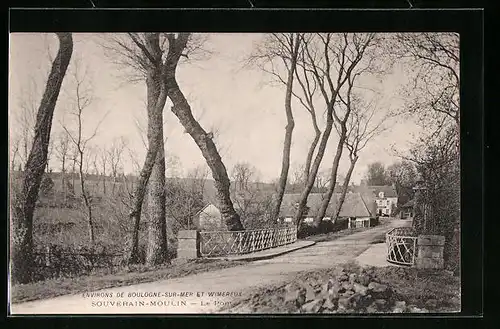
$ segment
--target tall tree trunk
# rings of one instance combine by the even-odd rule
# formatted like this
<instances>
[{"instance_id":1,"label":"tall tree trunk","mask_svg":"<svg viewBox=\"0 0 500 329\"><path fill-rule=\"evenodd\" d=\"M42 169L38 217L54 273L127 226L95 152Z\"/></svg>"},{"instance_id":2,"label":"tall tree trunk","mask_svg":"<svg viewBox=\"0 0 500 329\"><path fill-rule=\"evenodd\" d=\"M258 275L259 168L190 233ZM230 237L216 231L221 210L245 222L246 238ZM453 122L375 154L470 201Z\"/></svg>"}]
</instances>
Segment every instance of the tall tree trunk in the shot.
<instances>
[{"instance_id":1,"label":"tall tree trunk","mask_svg":"<svg viewBox=\"0 0 500 329\"><path fill-rule=\"evenodd\" d=\"M67 195L67 189L65 175L66 168L65 167L65 157L64 155L62 159L61 172L61 181L63 193L63 199L65 205L66 205Z\"/></svg>"},{"instance_id":2,"label":"tall tree trunk","mask_svg":"<svg viewBox=\"0 0 500 329\"><path fill-rule=\"evenodd\" d=\"M313 156L314 156L314 152L320 139L321 135L321 131L320 131L316 120L315 115L312 114L313 125L315 130L315 137L310 146L309 149L306 159L304 171L304 184L307 184L311 168Z\"/></svg>"},{"instance_id":3,"label":"tall tree trunk","mask_svg":"<svg viewBox=\"0 0 500 329\"><path fill-rule=\"evenodd\" d=\"M106 167L104 163L103 168L103 173L102 177L103 185L103 194L106 195Z\"/></svg>"},{"instance_id":4,"label":"tall tree trunk","mask_svg":"<svg viewBox=\"0 0 500 329\"><path fill-rule=\"evenodd\" d=\"M80 184L84 205L86 209L87 213L87 219L89 234L89 238L91 246L94 246L95 242L94 225L93 221L92 208L90 198L86 189L83 168L83 153L81 150L80 153L79 170Z\"/></svg>"},{"instance_id":5,"label":"tall tree trunk","mask_svg":"<svg viewBox=\"0 0 500 329\"><path fill-rule=\"evenodd\" d=\"M285 137L283 147L282 159L282 163L280 177L278 183L277 193L275 202L274 207L272 213L272 218L276 219L279 217L279 213L281 206L286 187L289 169L290 161L290 155L292 138L292 134L294 127L294 123L293 118L291 112L289 113L287 109L287 119L288 123L285 130Z\"/></svg>"},{"instance_id":6,"label":"tall tree trunk","mask_svg":"<svg viewBox=\"0 0 500 329\"><path fill-rule=\"evenodd\" d=\"M60 46L56 57L53 62L44 93L38 110L35 127L35 134L32 146L25 168L21 192L15 202L13 214L13 234L11 238L12 244L12 265L11 272L13 281L27 283L32 280L33 262L33 216L42 178L47 161L48 151L53 115L56 104L63 80L73 52L73 42L71 33L57 33Z\"/></svg>"},{"instance_id":7,"label":"tall tree trunk","mask_svg":"<svg viewBox=\"0 0 500 329\"><path fill-rule=\"evenodd\" d=\"M323 218L324 217L334 191L336 184L338 168L342 154L347 132L345 126L342 126L340 137L337 147L336 153L334 157L330 178L328 189L325 196L324 194L321 206L315 218L313 223L314 227L319 227L320 224Z\"/></svg>"},{"instance_id":8,"label":"tall tree trunk","mask_svg":"<svg viewBox=\"0 0 500 329\"><path fill-rule=\"evenodd\" d=\"M163 117L161 111L155 116L156 120L151 124L149 129L160 131L161 138L155 162L148 185L148 212L149 216L148 231L148 241L146 259L147 265L155 265L163 263L166 259L167 255L166 218L165 203L165 157L162 128L163 122Z\"/></svg>"},{"instance_id":9,"label":"tall tree trunk","mask_svg":"<svg viewBox=\"0 0 500 329\"><path fill-rule=\"evenodd\" d=\"M71 178L72 180L72 184L71 189L72 187L72 192L75 196L75 173L76 165L76 161L77 160L73 159L72 168Z\"/></svg>"},{"instance_id":10,"label":"tall tree trunk","mask_svg":"<svg viewBox=\"0 0 500 329\"><path fill-rule=\"evenodd\" d=\"M321 139L316 156L311 168L306 185L300 196L297 211L295 217L295 222L298 228L301 224L305 214L307 202L308 197L314 185L319 168L320 165L323 158L324 154L331 131L333 127L333 121L332 110L328 109L326 126Z\"/></svg>"},{"instance_id":11,"label":"tall tree trunk","mask_svg":"<svg viewBox=\"0 0 500 329\"><path fill-rule=\"evenodd\" d=\"M293 83L296 66L299 47L299 34L296 34L290 61L290 66L287 79L285 99L285 109L287 121L287 125L285 129L285 134L282 159L282 164L277 193L274 208L272 212L272 219L276 220L279 216L281 205L287 182L290 162L290 151L291 147L293 130L295 125L291 105L291 100L293 89Z\"/></svg>"},{"instance_id":12,"label":"tall tree trunk","mask_svg":"<svg viewBox=\"0 0 500 329\"><path fill-rule=\"evenodd\" d=\"M350 180L357 161L359 157L356 155L353 157L351 157L350 166L347 173L345 180L344 180L342 192L338 203L336 209L334 219L335 220L337 219L339 215L347 193L347 188L348 190Z\"/></svg>"},{"instance_id":13,"label":"tall tree trunk","mask_svg":"<svg viewBox=\"0 0 500 329\"><path fill-rule=\"evenodd\" d=\"M154 122L162 121L162 113L167 97L167 91L161 80L161 70L156 69L149 72L146 81L147 89L148 134L147 132L148 144L148 148L145 161L141 170L138 181L134 189L132 208L129 217L133 225L131 234L127 243L126 262L129 264L134 264L139 262L139 232L142 207L148 183L154 166L156 162L157 155L163 145L163 126L153 125Z\"/></svg>"},{"instance_id":14,"label":"tall tree trunk","mask_svg":"<svg viewBox=\"0 0 500 329\"><path fill-rule=\"evenodd\" d=\"M114 172L113 175L112 187L112 191L111 194L113 195L115 194L116 180L116 172Z\"/></svg>"},{"instance_id":15,"label":"tall tree trunk","mask_svg":"<svg viewBox=\"0 0 500 329\"><path fill-rule=\"evenodd\" d=\"M179 87L175 76L178 61L187 44L189 37L189 33L181 33L176 40L172 34L169 40L170 45L165 68L165 84L167 88L169 96L173 103L172 110L186 130L196 143L211 170L214 181L221 214L228 230L233 231L238 231L244 229L239 216L235 210L230 197L230 182L226 168L211 137L201 126L192 115L191 107Z\"/></svg>"},{"instance_id":16,"label":"tall tree trunk","mask_svg":"<svg viewBox=\"0 0 500 329\"><path fill-rule=\"evenodd\" d=\"M413 218L412 222L412 226L415 230L417 234L423 234L425 227L425 200L423 192L420 188L415 192L414 199Z\"/></svg>"},{"instance_id":17,"label":"tall tree trunk","mask_svg":"<svg viewBox=\"0 0 500 329\"><path fill-rule=\"evenodd\" d=\"M230 196L230 181L228 177L227 171L224 165L216 147L212 139L192 116L191 109L187 101L182 93L179 89L176 82L169 82L169 96L172 100L174 104L172 108L173 113L177 116L182 124L198 146L209 167L211 170L214 181L222 217L226 225L228 230L233 231L243 230L243 225L241 224L240 217L234 209Z\"/></svg>"}]
</instances>

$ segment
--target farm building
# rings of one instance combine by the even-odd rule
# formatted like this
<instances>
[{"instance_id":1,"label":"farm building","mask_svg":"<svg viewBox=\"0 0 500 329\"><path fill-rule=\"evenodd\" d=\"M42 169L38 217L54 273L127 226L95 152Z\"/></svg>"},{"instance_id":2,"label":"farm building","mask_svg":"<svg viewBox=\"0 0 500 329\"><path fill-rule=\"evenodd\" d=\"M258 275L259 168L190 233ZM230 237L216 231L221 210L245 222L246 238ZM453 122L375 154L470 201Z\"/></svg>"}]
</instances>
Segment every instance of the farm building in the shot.
<instances>
[{"instance_id":1,"label":"farm building","mask_svg":"<svg viewBox=\"0 0 500 329\"><path fill-rule=\"evenodd\" d=\"M411 219L413 216L414 200L411 200L399 207L399 218L402 219Z\"/></svg>"},{"instance_id":2,"label":"farm building","mask_svg":"<svg viewBox=\"0 0 500 329\"><path fill-rule=\"evenodd\" d=\"M192 224L196 229L203 230L225 230L226 228L225 224L222 219L222 215L220 211L217 206L212 203L208 203L201 209L197 212L193 218Z\"/></svg>"},{"instance_id":3,"label":"farm building","mask_svg":"<svg viewBox=\"0 0 500 329\"><path fill-rule=\"evenodd\" d=\"M398 207L398 195L395 186L393 185L374 186L361 184L360 186L350 187L350 191L360 193L366 202L368 199L376 201L377 206L376 212L378 216L395 216L394 210Z\"/></svg>"},{"instance_id":4,"label":"farm building","mask_svg":"<svg viewBox=\"0 0 500 329\"><path fill-rule=\"evenodd\" d=\"M362 197L360 193L346 193L345 200L339 214L339 218L350 218L353 224L351 225L358 227L365 226L369 226L370 217L375 217L375 203L372 203L371 207L367 205L366 201ZM293 219L297 210L298 203L300 198L300 194L285 194L281 206L279 217L279 222L289 223L293 222ZM311 193L308 198L307 203L308 210L303 219L304 224L313 222L315 216L321 206L323 199L323 194L319 193ZM335 213L341 194L339 193L334 193L329 204L324 217L323 220L335 221Z\"/></svg>"}]
</instances>

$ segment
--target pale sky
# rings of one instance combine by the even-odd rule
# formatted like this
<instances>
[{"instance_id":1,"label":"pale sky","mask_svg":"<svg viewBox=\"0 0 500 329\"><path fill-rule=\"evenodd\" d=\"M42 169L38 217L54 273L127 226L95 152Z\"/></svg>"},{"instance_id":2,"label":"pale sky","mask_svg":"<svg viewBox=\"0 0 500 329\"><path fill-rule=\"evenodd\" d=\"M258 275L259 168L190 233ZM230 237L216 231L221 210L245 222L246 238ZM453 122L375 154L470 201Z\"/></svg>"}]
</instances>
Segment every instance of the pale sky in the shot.
<instances>
[{"instance_id":1,"label":"pale sky","mask_svg":"<svg viewBox=\"0 0 500 329\"><path fill-rule=\"evenodd\" d=\"M179 83L201 125L208 131L216 128L220 134L214 138L228 170L237 162L249 162L259 170L262 181L270 181L279 177L286 120L284 108L284 87L267 84L270 76L256 69L242 69L242 59L251 53L255 42L261 40L263 34L211 34L207 44L214 52L208 59L180 66L178 70ZM72 64L77 57L87 69L88 80L92 87L94 100L84 114L84 133L91 134L96 124L107 114L93 143L105 147L118 137L124 136L142 164L146 152L134 121L138 119L145 123L145 83L130 84L125 82L118 67L110 62L97 42L96 35L75 33ZM57 48L57 41L54 35L30 34L10 34L9 114L11 138L18 132L14 117L19 108L19 100L26 95L26 82L33 78L39 86L38 99L50 65L47 49L49 44L53 56ZM380 161L387 165L398 160L390 148L405 149L418 131L418 126L412 122L400 120L387 131L371 141L363 151L353 174L352 181L359 184L369 162ZM165 120L166 152L179 157L181 174L206 163L196 145L171 112L168 101L164 112ZM314 133L308 113L296 101L293 105L295 125L291 155L292 170L305 161L305 156ZM365 86L382 90L381 115L389 108L396 108L401 104L395 89L404 81L404 74L395 66L393 74L386 77L382 83L368 79L364 82ZM53 136L62 130L60 122L64 119L65 123L71 127L72 117L68 113L71 109L71 78L66 76L56 109L53 125ZM330 167L338 138L333 130L322 164L323 169ZM134 173L134 166L126 153L124 167L126 173ZM340 173L348 170L348 156L345 152L340 167ZM60 165L53 159L50 164L54 171L59 171Z\"/></svg>"}]
</instances>

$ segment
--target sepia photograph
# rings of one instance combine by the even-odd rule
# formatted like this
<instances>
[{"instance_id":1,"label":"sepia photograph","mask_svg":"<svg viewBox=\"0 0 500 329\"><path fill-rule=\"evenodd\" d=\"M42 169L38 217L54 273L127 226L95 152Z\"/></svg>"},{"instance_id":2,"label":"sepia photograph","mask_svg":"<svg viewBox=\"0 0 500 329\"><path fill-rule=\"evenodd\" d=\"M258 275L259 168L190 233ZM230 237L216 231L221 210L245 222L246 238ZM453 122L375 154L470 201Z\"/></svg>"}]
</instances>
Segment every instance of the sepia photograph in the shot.
<instances>
[{"instance_id":1,"label":"sepia photograph","mask_svg":"<svg viewBox=\"0 0 500 329\"><path fill-rule=\"evenodd\" d=\"M300 32L278 33L108 32L9 33L8 119L9 131L9 311L11 315L66 314L382 314L459 313L462 307L461 287L460 66L460 34L450 32Z\"/></svg>"}]
</instances>

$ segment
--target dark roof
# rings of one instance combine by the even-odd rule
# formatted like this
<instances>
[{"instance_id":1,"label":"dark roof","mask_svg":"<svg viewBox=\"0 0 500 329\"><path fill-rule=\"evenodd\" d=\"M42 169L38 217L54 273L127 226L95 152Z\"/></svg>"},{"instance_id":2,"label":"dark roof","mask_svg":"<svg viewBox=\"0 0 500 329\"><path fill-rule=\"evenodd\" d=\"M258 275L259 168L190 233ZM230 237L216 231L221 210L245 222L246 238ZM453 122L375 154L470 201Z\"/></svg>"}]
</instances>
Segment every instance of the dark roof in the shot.
<instances>
[{"instance_id":1,"label":"dark roof","mask_svg":"<svg viewBox=\"0 0 500 329\"><path fill-rule=\"evenodd\" d=\"M410 208L414 207L415 201L414 203L414 199L413 199L409 201L408 202L401 206L399 207L402 208Z\"/></svg>"},{"instance_id":2,"label":"dark roof","mask_svg":"<svg viewBox=\"0 0 500 329\"><path fill-rule=\"evenodd\" d=\"M366 202L359 193L347 193L339 215L341 217L370 217L370 210ZM280 212L280 217L293 217L296 212L296 205L300 198L300 194L284 194ZM314 216L320 209L323 199L323 194L319 193L311 193L308 198L307 205L310 208L308 214L310 216ZM337 204L341 195L340 193L334 193L327 208L325 216L330 217L334 216Z\"/></svg>"},{"instance_id":3,"label":"dark roof","mask_svg":"<svg viewBox=\"0 0 500 329\"><path fill-rule=\"evenodd\" d=\"M206 204L200 208L199 209L195 214L194 217L198 217L200 214L201 213L209 206L213 203L208 203Z\"/></svg>"}]
</instances>

